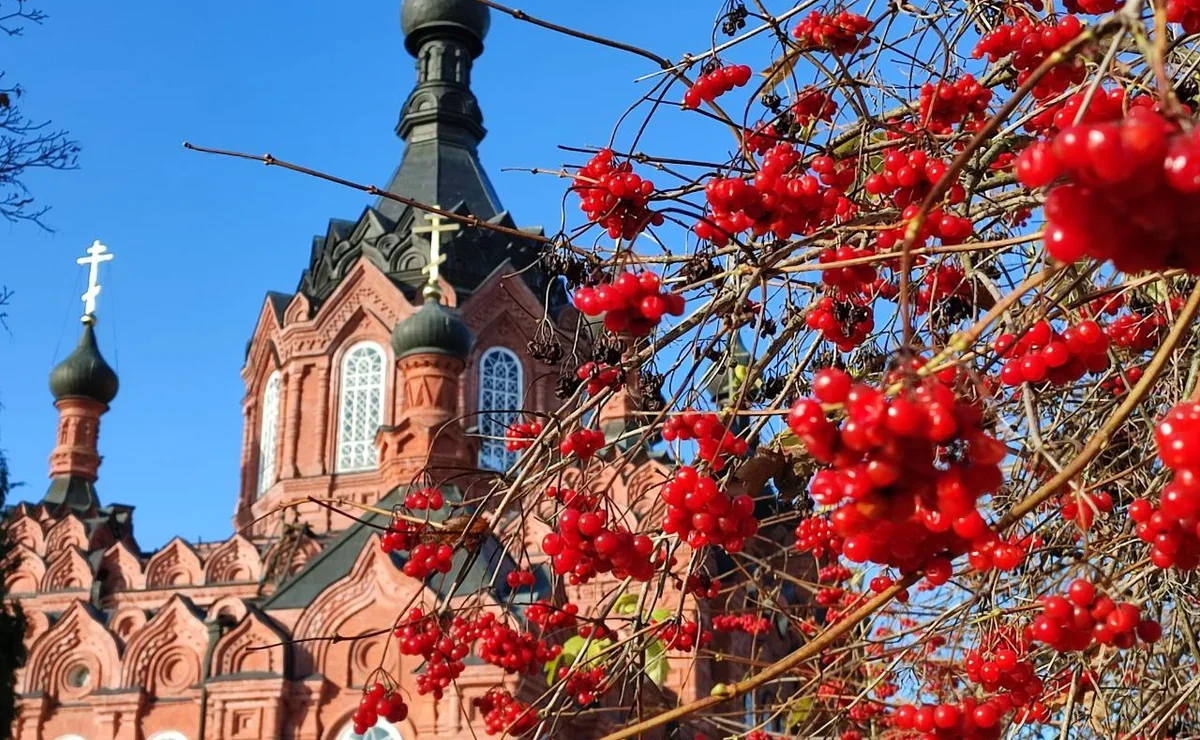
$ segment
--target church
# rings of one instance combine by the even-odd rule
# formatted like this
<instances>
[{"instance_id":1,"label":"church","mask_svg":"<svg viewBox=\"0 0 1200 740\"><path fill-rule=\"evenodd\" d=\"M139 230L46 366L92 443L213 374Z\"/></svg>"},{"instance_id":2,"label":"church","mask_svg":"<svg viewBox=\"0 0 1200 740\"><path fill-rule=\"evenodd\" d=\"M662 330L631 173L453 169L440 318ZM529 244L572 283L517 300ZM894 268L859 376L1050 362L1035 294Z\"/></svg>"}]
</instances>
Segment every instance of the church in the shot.
<instances>
[{"instance_id":1,"label":"church","mask_svg":"<svg viewBox=\"0 0 1200 740\"><path fill-rule=\"evenodd\" d=\"M489 8L472 0L403 0L401 15L405 47L416 60L416 80L395 129L407 146L386 190L434 212L384 196L354 220L333 219L316 239L294 292L267 292L245 356L240 489L233 498L233 534L223 542L196 544L177 537L155 552L142 551L135 537L133 510L99 493L101 418L118 397L118 379L97 345L93 294L77 346L49 377L59 421L50 456L50 484L41 500L16 504L7 514L16 544L5 586L27 615L28 661L18 676L17 740L324 740L481 737L484 729L475 700L497 685L536 699L541 679L518 681L492 665L473 660L439 700L416 693L420 657L400 656L390 630L405 607L484 598L498 606L548 597L556 587L586 611L616 584L555 585L538 545L548 529L531 518L493 522L476 559L456 554L452 579L405 576L402 559L381 549L380 536L412 487L439 486L448 502L464 502L517 459L503 439L518 410L554 409L558 370L528 349L533 341L556 333L569 343L579 316L567 305L561 285L538 269L535 244L504 209L476 153L486 129L469 78L490 24ZM666 480L665 462L647 449L589 472L591 483L627 502ZM359 736L351 720L365 689L383 670L395 678L411 709L403 722L380 721ZM665 683L679 700L707 693L714 676L682 665ZM531 593L510 591L504 576L519 566L537 575ZM621 402L601 412L600 425L620 424ZM97 243L84 261L94 272L108 256ZM604 731L606 721L589 721L589 734Z\"/></svg>"}]
</instances>

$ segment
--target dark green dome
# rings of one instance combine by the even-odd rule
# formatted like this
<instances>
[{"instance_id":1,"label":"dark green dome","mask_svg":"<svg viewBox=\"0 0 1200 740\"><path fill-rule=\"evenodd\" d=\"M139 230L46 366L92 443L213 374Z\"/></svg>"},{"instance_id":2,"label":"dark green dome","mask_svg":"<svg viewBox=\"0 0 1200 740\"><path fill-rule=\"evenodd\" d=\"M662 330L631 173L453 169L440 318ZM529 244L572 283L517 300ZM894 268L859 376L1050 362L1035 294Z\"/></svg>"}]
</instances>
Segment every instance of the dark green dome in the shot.
<instances>
[{"instance_id":1,"label":"dark green dome","mask_svg":"<svg viewBox=\"0 0 1200 740\"><path fill-rule=\"evenodd\" d=\"M409 52L415 56L424 36L435 33L450 33L466 41L474 57L482 53L483 43L490 25L490 12L487 6L473 0L403 0L401 11L401 26L405 36L405 45Z\"/></svg>"},{"instance_id":2,"label":"dark green dome","mask_svg":"<svg viewBox=\"0 0 1200 740\"><path fill-rule=\"evenodd\" d=\"M116 396L119 386L118 377L102 356L97 346L93 325L85 322L77 347L71 354L51 371L49 381L50 389L56 400L72 397L86 397L107 404Z\"/></svg>"},{"instance_id":3,"label":"dark green dome","mask_svg":"<svg viewBox=\"0 0 1200 740\"><path fill-rule=\"evenodd\" d=\"M449 355L465 361L473 343L473 338L469 329L454 313L443 306L434 298L427 298L419 310L396 325L392 332L391 343L397 359L413 354L424 353Z\"/></svg>"}]
</instances>

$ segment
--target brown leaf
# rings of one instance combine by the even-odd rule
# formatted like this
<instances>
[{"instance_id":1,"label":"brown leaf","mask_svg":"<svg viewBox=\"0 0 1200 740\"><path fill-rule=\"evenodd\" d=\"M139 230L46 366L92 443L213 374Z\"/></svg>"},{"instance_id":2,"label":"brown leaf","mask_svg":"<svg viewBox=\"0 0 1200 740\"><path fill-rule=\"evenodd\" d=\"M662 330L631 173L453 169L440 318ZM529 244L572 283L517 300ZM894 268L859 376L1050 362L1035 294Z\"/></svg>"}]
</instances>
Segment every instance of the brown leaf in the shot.
<instances>
[{"instance_id":1,"label":"brown leaf","mask_svg":"<svg viewBox=\"0 0 1200 740\"><path fill-rule=\"evenodd\" d=\"M781 57L773 62L770 67L759 74L765 78L764 91L772 90L787 79L800 59L803 49L796 47L789 47Z\"/></svg>"},{"instance_id":2,"label":"brown leaf","mask_svg":"<svg viewBox=\"0 0 1200 740\"><path fill-rule=\"evenodd\" d=\"M772 479L785 466L786 458L780 453L767 447L759 447L753 456L739 467L735 474L737 478L745 483L745 490L752 495L763 488L768 480Z\"/></svg>"}]
</instances>

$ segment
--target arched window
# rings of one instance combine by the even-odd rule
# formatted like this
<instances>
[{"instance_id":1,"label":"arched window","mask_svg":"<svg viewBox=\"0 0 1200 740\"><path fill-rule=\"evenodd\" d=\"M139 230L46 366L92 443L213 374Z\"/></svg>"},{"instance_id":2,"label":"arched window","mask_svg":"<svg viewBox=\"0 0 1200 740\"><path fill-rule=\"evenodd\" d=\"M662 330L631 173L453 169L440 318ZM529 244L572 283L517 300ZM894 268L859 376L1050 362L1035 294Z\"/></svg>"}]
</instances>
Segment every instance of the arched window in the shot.
<instances>
[{"instance_id":1,"label":"arched window","mask_svg":"<svg viewBox=\"0 0 1200 740\"><path fill-rule=\"evenodd\" d=\"M352 723L348 724L338 736L338 740L403 740L403 736L395 726L380 718L377 724L367 730L363 735L354 734Z\"/></svg>"},{"instance_id":2,"label":"arched window","mask_svg":"<svg viewBox=\"0 0 1200 740\"><path fill-rule=\"evenodd\" d=\"M492 347L481 355L479 370L479 427L482 438L479 463L481 467L501 471L506 470L516 461L517 453L506 451L504 439L507 430L517 417L516 409L520 409L523 375L520 360L512 351L502 347Z\"/></svg>"},{"instance_id":3,"label":"arched window","mask_svg":"<svg viewBox=\"0 0 1200 740\"><path fill-rule=\"evenodd\" d=\"M274 483L281 390L281 375L276 371L268 378L263 395L260 422L258 479L258 492L260 496Z\"/></svg>"},{"instance_id":4,"label":"arched window","mask_svg":"<svg viewBox=\"0 0 1200 740\"><path fill-rule=\"evenodd\" d=\"M379 345L372 343L362 343L352 347L346 352L341 364L337 461L336 469L339 473L373 469L378 463L378 451L375 445L375 434L383 419L385 353Z\"/></svg>"},{"instance_id":5,"label":"arched window","mask_svg":"<svg viewBox=\"0 0 1200 740\"><path fill-rule=\"evenodd\" d=\"M149 740L188 740L187 736L177 731L163 731L150 736Z\"/></svg>"}]
</instances>

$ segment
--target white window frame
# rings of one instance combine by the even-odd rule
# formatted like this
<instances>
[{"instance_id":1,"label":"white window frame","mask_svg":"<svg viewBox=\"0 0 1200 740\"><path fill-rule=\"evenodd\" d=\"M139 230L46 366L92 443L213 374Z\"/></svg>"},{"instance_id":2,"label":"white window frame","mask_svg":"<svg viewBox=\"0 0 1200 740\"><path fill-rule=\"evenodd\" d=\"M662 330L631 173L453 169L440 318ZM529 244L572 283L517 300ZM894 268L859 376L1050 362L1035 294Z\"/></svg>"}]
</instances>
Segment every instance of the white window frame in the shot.
<instances>
[{"instance_id":1,"label":"white window frame","mask_svg":"<svg viewBox=\"0 0 1200 740\"><path fill-rule=\"evenodd\" d=\"M168 730L157 733L149 737L148 740L188 740L187 736L180 732L172 730Z\"/></svg>"},{"instance_id":2,"label":"white window frame","mask_svg":"<svg viewBox=\"0 0 1200 740\"><path fill-rule=\"evenodd\" d=\"M518 418L524 389L524 369L520 357L509 348L497 345L486 349L479 357L477 376L478 382L478 427L481 438L479 464L482 468L506 472L516 460L519 453L506 451L504 438L508 427ZM485 405L485 394L498 392L485 388L485 370L488 359L493 356L501 356L511 361L516 367L515 389L502 392L512 396L512 403ZM504 415L488 414L494 408L504 411Z\"/></svg>"},{"instance_id":3,"label":"white window frame","mask_svg":"<svg viewBox=\"0 0 1200 740\"><path fill-rule=\"evenodd\" d=\"M282 399L282 383L281 374L277 369L268 378L263 389L259 429L257 494L261 496L275 483L280 411Z\"/></svg>"},{"instance_id":4,"label":"white window frame","mask_svg":"<svg viewBox=\"0 0 1200 740\"><path fill-rule=\"evenodd\" d=\"M374 443L375 435L379 427L383 422L386 397L388 358L386 350L378 343L367 341L355 343L345 351L340 362L335 463L335 472L344 473L372 470L378 466L378 450ZM370 394L378 392L377 416L373 428L362 438L347 439L347 430L359 425L354 418L347 420L346 415L356 413L355 408L349 405L351 393L361 393L365 396L362 402L369 413L371 403ZM352 388L348 383L348 368L362 350L370 350L376 353L380 359L379 380L375 383L356 385ZM372 420L368 418L365 423L370 428Z\"/></svg>"}]
</instances>

